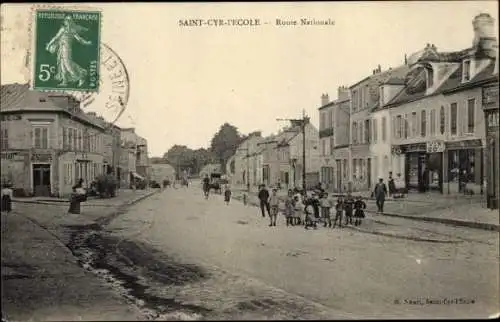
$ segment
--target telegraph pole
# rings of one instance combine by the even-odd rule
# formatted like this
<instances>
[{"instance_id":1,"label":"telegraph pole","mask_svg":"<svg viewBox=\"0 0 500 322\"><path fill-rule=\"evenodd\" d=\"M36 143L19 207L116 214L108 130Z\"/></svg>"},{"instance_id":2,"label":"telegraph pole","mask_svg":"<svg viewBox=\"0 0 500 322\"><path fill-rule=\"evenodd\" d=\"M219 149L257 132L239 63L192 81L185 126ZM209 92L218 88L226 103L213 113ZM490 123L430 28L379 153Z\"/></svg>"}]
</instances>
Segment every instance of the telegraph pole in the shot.
<instances>
[{"instance_id":1,"label":"telegraph pole","mask_svg":"<svg viewBox=\"0 0 500 322\"><path fill-rule=\"evenodd\" d=\"M302 114L302 118L298 119L275 119L278 121L290 121L293 123L297 123L300 125L302 134L302 188L302 192L305 196L306 192L306 126L308 122L308 119L306 115L305 110L303 110Z\"/></svg>"}]
</instances>

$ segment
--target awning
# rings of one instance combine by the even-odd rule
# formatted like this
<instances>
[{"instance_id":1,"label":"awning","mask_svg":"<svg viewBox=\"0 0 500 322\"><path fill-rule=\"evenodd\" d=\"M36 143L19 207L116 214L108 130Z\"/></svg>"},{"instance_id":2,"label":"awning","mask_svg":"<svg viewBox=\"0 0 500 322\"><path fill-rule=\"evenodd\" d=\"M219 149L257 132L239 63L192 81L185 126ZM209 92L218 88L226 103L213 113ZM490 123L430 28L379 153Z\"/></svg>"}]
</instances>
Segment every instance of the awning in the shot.
<instances>
[{"instance_id":1,"label":"awning","mask_svg":"<svg viewBox=\"0 0 500 322\"><path fill-rule=\"evenodd\" d=\"M133 177L141 180L145 180L145 178L141 176L137 173L135 172L131 172Z\"/></svg>"}]
</instances>

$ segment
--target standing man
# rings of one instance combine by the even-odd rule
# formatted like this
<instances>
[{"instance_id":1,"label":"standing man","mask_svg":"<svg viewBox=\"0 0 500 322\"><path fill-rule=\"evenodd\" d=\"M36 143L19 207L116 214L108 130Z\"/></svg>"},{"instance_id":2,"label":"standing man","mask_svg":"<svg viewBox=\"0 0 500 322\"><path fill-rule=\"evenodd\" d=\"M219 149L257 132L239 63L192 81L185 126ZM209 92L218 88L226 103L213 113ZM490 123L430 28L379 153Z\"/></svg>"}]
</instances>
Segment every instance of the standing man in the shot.
<instances>
[{"instance_id":1,"label":"standing man","mask_svg":"<svg viewBox=\"0 0 500 322\"><path fill-rule=\"evenodd\" d=\"M208 199L209 195L210 185L210 180L208 176L209 175L205 175L204 179L203 180L203 191L205 199Z\"/></svg>"},{"instance_id":2,"label":"standing man","mask_svg":"<svg viewBox=\"0 0 500 322\"><path fill-rule=\"evenodd\" d=\"M269 197L270 197L269 193L264 184L263 184L258 194L258 197L260 201L260 205L262 216L264 219L265 217L265 210L267 210L267 212L270 216L270 210Z\"/></svg>"},{"instance_id":3,"label":"standing man","mask_svg":"<svg viewBox=\"0 0 500 322\"><path fill-rule=\"evenodd\" d=\"M396 192L396 188L394 179L392 173L392 171L390 172L389 173L388 183L389 187L389 197L395 193Z\"/></svg>"},{"instance_id":4,"label":"standing man","mask_svg":"<svg viewBox=\"0 0 500 322\"><path fill-rule=\"evenodd\" d=\"M374 191L374 193L378 210L377 213L383 213L383 208L387 192L387 188L382 178L379 178L379 183L376 184Z\"/></svg>"}]
</instances>

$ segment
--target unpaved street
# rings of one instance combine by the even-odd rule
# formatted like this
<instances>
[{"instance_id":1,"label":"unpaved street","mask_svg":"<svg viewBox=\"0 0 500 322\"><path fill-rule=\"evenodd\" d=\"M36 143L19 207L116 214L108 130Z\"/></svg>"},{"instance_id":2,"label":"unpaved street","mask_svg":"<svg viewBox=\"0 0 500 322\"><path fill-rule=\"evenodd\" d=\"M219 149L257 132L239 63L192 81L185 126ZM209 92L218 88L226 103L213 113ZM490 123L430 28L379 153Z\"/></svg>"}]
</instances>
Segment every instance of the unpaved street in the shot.
<instances>
[{"instance_id":1,"label":"unpaved street","mask_svg":"<svg viewBox=\"0 0 500 322\"><path fill-rule=\"evenodd\" d=\"M497 233L396 219L382 219L392 230L413 231L415 226L424 235L441 236L442 242L425 242L378 236L346 229L342 230L322 228L307 231L300 227L285 227L281 217L277 227L268 227L268 220L262 218L257 208L245 206L235 201L228 206L223 203L221 196L212 196L207 200L202 198L200 189L193 187L188 189L168 190L131 208L129 212L118 217L107 227L108 232L93 237L94 245L86 245L92 248L104 247L100 260L101 266L128 280L135 293L152 307L178 310L191 313L193 317L218 318L346 318L447 317L485 317L494 313L498 300L495 289L498 281Z\"/></svg>"}]
</instances>

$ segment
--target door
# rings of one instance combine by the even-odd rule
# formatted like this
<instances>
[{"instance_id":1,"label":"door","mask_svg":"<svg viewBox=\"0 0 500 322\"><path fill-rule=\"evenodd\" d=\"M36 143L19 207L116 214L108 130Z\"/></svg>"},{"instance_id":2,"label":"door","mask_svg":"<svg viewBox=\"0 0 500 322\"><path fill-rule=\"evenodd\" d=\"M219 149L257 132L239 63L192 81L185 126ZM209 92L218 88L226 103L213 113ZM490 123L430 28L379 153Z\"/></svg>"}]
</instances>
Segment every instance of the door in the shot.
<instances>
[{"instance_id":1,"label":"door","mask_svg":"<svg viewBox=\"0 0 500 322\"><path fill-rule=\"evenodd\" d=\"M51 177L50 164L33 164L32 168L34 196L50 196L51 190L50 188L51 184Z\"/></svg>"},{"instance_id":2,"label":"door","mask_svg":"<svg viewBox=\"0 0 500 322\"><path fill-rule=\"evenodd\" d=\"M337 192L342 191L342 171L341 160L336 160L336 182L336 190Z\"/></svg>"}]
</instances>

